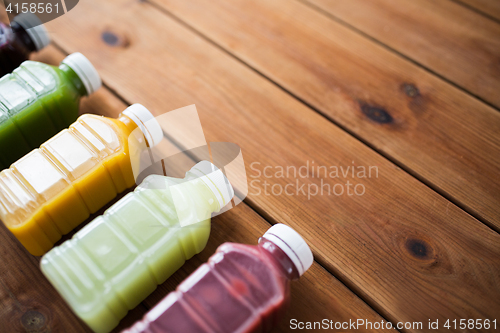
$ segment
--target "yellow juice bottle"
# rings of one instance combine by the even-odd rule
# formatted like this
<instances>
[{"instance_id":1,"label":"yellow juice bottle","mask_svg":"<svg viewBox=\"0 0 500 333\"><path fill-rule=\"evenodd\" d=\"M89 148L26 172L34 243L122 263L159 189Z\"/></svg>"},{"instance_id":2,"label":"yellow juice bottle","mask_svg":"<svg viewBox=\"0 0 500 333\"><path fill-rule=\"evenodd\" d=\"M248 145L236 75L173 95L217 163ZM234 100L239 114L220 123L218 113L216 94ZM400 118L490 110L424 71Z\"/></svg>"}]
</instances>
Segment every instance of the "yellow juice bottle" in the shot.
<instances>
[{"instance_id":1,"label":"yellow juice bottle","mask_svg":"<svg viewBox=\"0 0 500 333\"><path fill-rule=\"evenodd\" d=\"M87 114L80 117L69 128L64 130L16 162L10 168L0 172L0 219L30 253L37 256L41 256L53 247L58 240L111 200L119 193L135 184L132 164L139 163L137 152L147 144L151 147L160 142L163 136L161 128L149 111L140 104L134 104L119 115L118 120ZM135 140L129 140L130 133L139 126L144 136Z\"/></svg>"}]
</instances>

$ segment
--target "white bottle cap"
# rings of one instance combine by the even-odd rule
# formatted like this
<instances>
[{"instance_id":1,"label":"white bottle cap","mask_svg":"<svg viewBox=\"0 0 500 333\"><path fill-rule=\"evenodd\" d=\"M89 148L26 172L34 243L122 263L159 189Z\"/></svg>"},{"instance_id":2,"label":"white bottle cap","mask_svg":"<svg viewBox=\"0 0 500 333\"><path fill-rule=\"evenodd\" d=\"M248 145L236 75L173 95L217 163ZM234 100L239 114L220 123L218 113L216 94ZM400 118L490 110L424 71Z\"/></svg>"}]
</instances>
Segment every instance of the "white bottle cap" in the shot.
<instances>
[{"instance_id":1,"label":"white bottle cap","mask_svg":"<svg viewBox=\"0 0 500 333\"><path fill-rule=\"evenodd\" d=\"M212 191L218 200L220 209L230 202L234 195L234 191L231 184L222 171L213 164L206 160L198 163L190 169L190 172L194 174L206 184Z\"/></svg>"},{"instance_id":2,"label":"white bottle cap","mask_svg":"<svg viewBox=\"0 0 500 333\"><path fill-rule=\"evenodd\" d=\"M48 33L46 29L40 20L37 16L31 13L24 13L16 16L13 20L13 22L17 22L27 33L31 39L34 44L37 52L38 51L46 47L50 42L50 38Z\"/></svg>"},{"instance_id":3,"label":"white bottle cap","mask_svg":"<svg viewBox=\"0 0 500 333\"><path fill-rule=\"evenodd\" d=\"M85 87L87 92L87 96L93 93L101 87L101 80L99 75L97 71L90 61L81 53L77 52L70 55L65 58L62 62L62 64L66 64L68 66L76 73L83 83Z\"/></svg>"},{"instance_id":4,"label":"white bottle cap","mask_svg":"<svg viewBox=\"0 0 500 333\"><path fill-rule=\"evenodd\" d=\"M147 108L140 104L136 103L128 107L123 113L125 115L132 119L142 131L147 141L150 148L156 146L163 138L163 132L160 125L157 121L154 116Z\"/></svg>"},{"instance_id":5,"label":"white bottle cap","mask_svg":"<svg viewBox=\"0 0 500 333\"><path fill-rule=\"evenodd\" d=\"M262 237L272 242L285 252L285 253L292 261L295 265L301 277L310 267L314 261L313 255L309 247L303 238L292 228L283 224L276 224L266 231L266 232Z\"/></svg>"}]
</instances>

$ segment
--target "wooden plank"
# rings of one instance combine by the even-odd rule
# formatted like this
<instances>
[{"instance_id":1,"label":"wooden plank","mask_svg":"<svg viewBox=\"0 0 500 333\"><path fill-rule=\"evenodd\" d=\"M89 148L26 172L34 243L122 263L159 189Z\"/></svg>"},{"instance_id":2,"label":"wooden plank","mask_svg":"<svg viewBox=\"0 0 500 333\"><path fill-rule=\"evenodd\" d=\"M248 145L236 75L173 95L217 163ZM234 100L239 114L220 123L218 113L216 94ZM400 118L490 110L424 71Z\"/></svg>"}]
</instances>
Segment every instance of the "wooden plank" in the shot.
<instances>
[{"instance_id":1,"label":"wooden plank","mask_svg":"<svg viewBox=\"0 0 500 333\"><path fill-rule=\"evenodd\" d=\"M279 0L269 1L264 0L206 1L153 0L218 44L273 80L382 153L455 202L496 229L500 231L500 179L496 176L500 171L500 146L498 138L500 131L500 114L496 111L416 66L301 3L294 1ZM347 6L357 1L332 1L331 5ZM478 72L469 69L469 74Z\"/></svg>"},{"instance_id":2,"label":"wooden plank","mask_svg":"<svg viewBox=\"0 0 500 333\"><path fill-rule=\"evenodd\" d=\"M55 41L68 52L81 51L95 64L109 87L131 102L140 102L155 112L161 113L196 103L208 141L235 142L242 148L251 186L247 202L269 221L287 223L304 236L321 264L336 275L390 320L409 321L427 321L429 317L443 321L452 318L493 318L500 313L500 294L498 279L500 271L500 236L496 233L301 103L232 57L147 3L125 0L87 0L61 18L49 23ZM349 174L338 178L312 176L311 166L303 178L274 174L277 166L300 168L309 162L324 166L361 166L378 166L378 177L357 178ZM364 185L364 195L305 195L293 187L291 195L277 194L264 195L264 181L282 188L290 183L313 188L322 184L346 186L347 182ZM263 176L264 167L274 168L271 179ZM286 8L275 12L276 20L287 15ZM311 13L306 7L300 7L301 11L295 13L300 21L302 12ZM458 95L459 102L471 103L468 96ZM428 74L412 67L404 68L421 74L425 79ZM324 23L320 16L314 16L311 24ZM254 48L266 49L266 44L252 43ZM262 11L259 21L270 21ZM298 79L303 72L291 68ZM294 48L289 43L280 48ZM236 18L243 24L244 16Z\"/></svg>"},{"instance_id":3,"label":"wooden plank","mask_svg":"<svg viewBox=\"0 0 500 333\"><path fill-rule=\"evenodd\" d=\"M464 3L477 10L489 16L497 19L500 20L500 2L497 0L458 0L458 2Z\"/></svg>"},{"instance_id":4,"label":"wooden plank","mask_svg":"<svg viewBox=\"0 0 500 333\"><path fill-rule=\"evenodd\" d=\"M0 327L7 327L14 331L22 330L21 325L32 322L27 319L39 320L50 317L37 327L31 326L32 332L45 332L51 330L55 332L85 332L89 330L71 311L63 300L51 286L38 269L39 259L32 256L19 244L3 225L0 229L1 242L0 251L5 254L6 261L2 263L0 271L8 275L8 279L0 275L1 281L8 280L10 284L16 282L15 287L0 289L0 300L3 310L0 314ZM289 332L289 323L292 318L307 322L320 321L326 319L343 322L360 318L374 322L379 322L383 319L352 292L315 262L306 275L292 285L292 297L291 307L276 332ZM219 217L214 219L211 237L207 247L202 253L186 263L181 270L165 282L142 304L130 312L115 331L119 331L130 326L143 315L147 309L153 306L210 256L220 244L228 241L241 243L254 244L270 225L243 203L235 209ZM90 98L83 100L81 112L99 114L115 117L127 106L107 90L103 88ZM65 56L53 47L35 55L33 60L54 64L58 64ZM104 212L118 198L91 217L74 231L64 237L58 244L68 239L89 221ZM22 272L25 265L33 271L34 279L27 281ZM27 301L28 305L15 305L21 297ZM50 306L40 301L45 299L50 299ZM16 319L22 315L26 316L21 320ZM369 331L361 327L360 331L365 332ZM384 332L392 331L385 328Z\"/></svg>"},{"instance_id":5,"label":"wooden plank","mask_svg":"<svg viewBox=\"0 0 500 333\"><path fill-rule=\"evenodd\" d=\"M0 252L2 259L0 273L0 303L2 304L0 312L0 321L3 332L18 332L22 331L37 332L46 332L49 327L52 331L75 332L86 332L85 325L78 320L50 284L43 276L38 266L38 261L25 250L2 224L0 228Z\"/></svg>"},{"instance_id":6,"label":"wooden plank","mask_svg":"<svg viewBox=\"0 0 500 333\"><path fill-rule=\"evenodd\" d=\"M500 88L498 56L500 56L500 24L455 2L448 0L441 1L423 0L412 1L382 0L371 1L367 0L343 1L306 0L316 5L334 16L419 63L498 108L500 104L500 97L497 92Z\"/></svg>"},{"instance_id":7,"label":"wooden plank","mask_svg":"<svg viewBox=\"0 0 500 333\"><path fill-rule=\"evenodd\" d=\"M500 24L485 17L455 2L448 0L439 1L427 0L406 1L390 0L363 0L345 1L307 0L334 16L419 63L494 105L500 108L500 82L499 78L500 68L498 61L500 54Z\"/></svg>"}]
</instances>

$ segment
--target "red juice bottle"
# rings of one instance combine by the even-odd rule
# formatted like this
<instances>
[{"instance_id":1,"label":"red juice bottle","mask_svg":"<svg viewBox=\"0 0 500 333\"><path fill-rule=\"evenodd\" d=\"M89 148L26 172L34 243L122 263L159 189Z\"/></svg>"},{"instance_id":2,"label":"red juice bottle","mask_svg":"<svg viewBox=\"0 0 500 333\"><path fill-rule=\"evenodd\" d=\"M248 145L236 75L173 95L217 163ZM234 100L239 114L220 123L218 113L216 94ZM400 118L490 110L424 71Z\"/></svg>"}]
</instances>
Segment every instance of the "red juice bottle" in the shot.
<instances>
[{"instance_id":1,"label":"red juice bottle","mask_svg":"<svg viewBox=\"0 0 500 333\"><path fill-rule=\"evenodd\" d=\"M41 50L50 43L50 38L45 28L42 23L36 15L29 13L17 15L13 20L10 27L0 22L0 78L16 69L23 62L28 59L31 53Z\"/></svg>"},{"instance_id":2,"label":"red juice bottle","mask_svg":"<svg viewBox=\"0 0 500 333\"><path fill-rule=\"evenodd\" d=\"M310 267L313 261L313 255L307 244L299 234L291 228L283 224L277 224L272 227L260 238L257 246L229 243L222 244L208 262L201 266L179 285L177 289L169 294L158 304L145 315L143 319L122 333L211 332L268 332L283 315L290 298L290 281L297 279Z\"/></svg>"}]
</instances>

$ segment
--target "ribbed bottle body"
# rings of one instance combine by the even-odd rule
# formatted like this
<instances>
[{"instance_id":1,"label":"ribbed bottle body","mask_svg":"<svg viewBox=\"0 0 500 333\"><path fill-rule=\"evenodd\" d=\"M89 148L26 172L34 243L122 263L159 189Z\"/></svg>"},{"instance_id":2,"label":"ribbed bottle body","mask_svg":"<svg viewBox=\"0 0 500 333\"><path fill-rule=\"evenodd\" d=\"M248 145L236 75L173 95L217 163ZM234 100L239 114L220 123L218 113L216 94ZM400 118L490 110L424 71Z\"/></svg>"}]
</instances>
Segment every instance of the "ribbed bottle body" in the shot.
<instances>
[{"instance_id":1,"label":"ribbed bottle body","mask_svg":"<svg viewBox=\"0 0 500 333\"><path fill-rule=\"evenodd\" d=\"M102 215L92 221L77 233L72 239L53 249L42 258L41 267L44 274L69 304L77 315L82 319L96 332L107 332L114 328L130 309L134 308L171 275L183 265L185 261L201 251L206 245L210 232L210 217L212 212L217 209L214 197L206 185L196 179L187 184L186 179L182 180L155 175L147 177L140 186L117 202ZM183 183L177 190L171 188Z\"/></svg>"},{"instance_id":2,"label":"ribbed bottle body","mask_svg":"<svg viewBox=\"0 0 500 333\"><path fill-rule=\"evenodd\" d=\"M34 150L0 173L0 218L8 228L33 255L41 255L48 251L61 236L67 233L111 200L120 192L134 185L130 156L128 155L127 128L117 120L91 115L83 115L68 129L62 131L39 148Z\"/></svg>"},{"instance_id":3,"label":"ribbed bottle body","mask_svg":"<svg viewBox=\"0 0 500 333\"><path fill-rule=\"evenodd\" d=\"M290 289L289 280L273 257L274 253L281 257L287 256L275 247L273 255L259 246L254 246L230 243L224 243L206 264L202 265L156 306L147 313L142 320L123 333L148 333L167 332L174 333L183 332L228 333L269 332L282 315L289 300Z\"/></svg>"},{"instance_id":4,"label":"ribbed bottle body","mask_svg":"<svg viewBox=\"0 0 500 333\"><path fill-rule=\"evenodd\" d=\"M75 79L73 74L70 70L66 72L56 67L36 62L26 61L11 74L3 76L0 80L0 168L7 168L12 163L33 149L37 148L61 130L67 127L77 119L81 93L74 83L79 81Z\"/></svg>"}]
</instances>

